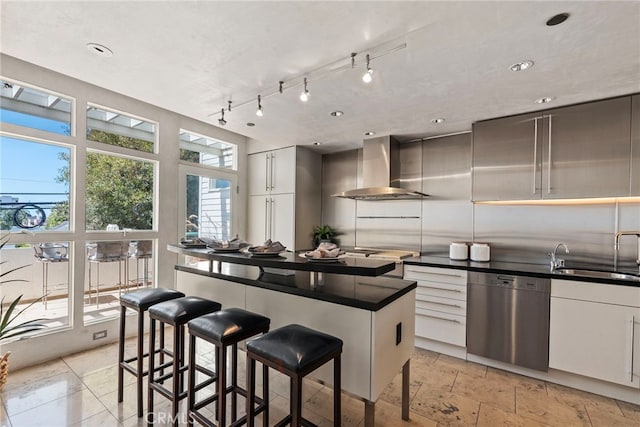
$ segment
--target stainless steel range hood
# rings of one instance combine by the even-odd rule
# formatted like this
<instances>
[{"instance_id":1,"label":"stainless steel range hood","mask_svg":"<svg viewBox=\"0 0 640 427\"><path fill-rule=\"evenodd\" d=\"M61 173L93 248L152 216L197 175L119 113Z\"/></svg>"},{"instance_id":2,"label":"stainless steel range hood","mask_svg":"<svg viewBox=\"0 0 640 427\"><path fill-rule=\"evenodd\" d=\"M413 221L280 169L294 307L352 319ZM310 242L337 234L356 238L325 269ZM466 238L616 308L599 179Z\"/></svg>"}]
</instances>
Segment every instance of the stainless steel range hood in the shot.
<instances>
[{"instance_id":1,"label":"stainless steel range hood","mask_svg":"<svg viewBox=\"0 0 640 427\"><path fill-rule=\"evenodd\" d=\"M363 151L363 188L345 191L331 196L361 200L396 200L421 199L429 196L423 193L401 187L400 170L400 160L398 142L389 136L364 140Z\"/></svg>"}]
</instances>

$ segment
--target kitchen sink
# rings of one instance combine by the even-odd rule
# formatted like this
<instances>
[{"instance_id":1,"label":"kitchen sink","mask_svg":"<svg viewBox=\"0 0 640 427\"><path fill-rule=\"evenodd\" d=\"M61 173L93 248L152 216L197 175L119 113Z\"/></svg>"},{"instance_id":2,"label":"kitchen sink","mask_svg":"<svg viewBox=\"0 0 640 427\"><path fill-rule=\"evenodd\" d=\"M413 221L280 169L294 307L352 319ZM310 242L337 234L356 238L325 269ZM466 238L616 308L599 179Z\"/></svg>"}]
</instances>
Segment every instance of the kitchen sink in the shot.
<instances>
[{"instance_id":1,"label":"kitchen sink","mask_svg":"<svg viewBox=\"0 0 640 427\"><path fill-rule=\"evenodd\" d=\"M588 269L570 268L557 268L554 272L561 274L581 276L588 277L608 279L630 280L635 281L640 281L640 275L637 275L629 273L623 273L611 271L595 270Z\"/></svg>"}]
</instances>

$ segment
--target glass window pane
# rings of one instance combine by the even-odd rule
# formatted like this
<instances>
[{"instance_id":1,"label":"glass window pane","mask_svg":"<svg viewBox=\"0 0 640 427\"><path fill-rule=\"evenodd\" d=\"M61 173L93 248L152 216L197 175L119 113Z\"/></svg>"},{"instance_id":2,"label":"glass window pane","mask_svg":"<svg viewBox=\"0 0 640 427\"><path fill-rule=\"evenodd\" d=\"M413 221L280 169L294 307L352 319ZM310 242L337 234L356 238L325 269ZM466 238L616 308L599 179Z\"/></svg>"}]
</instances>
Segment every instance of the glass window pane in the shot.
<instances>
[{"instance_id":1,"label":"glass window pane","mask_svg":"<svg viewBox=\"0 0 640 427\"><path fill-rule=\"evenodd\" d=\"M125 114L107 110L101 107L87 105L87 139L103 143L137 150L150 153L154 152L154 144L156 140L156 127L154 123Z\"/></svg>"},{"instance_id":2,"label":"glass window pane","mask_svg":"<svg viewBox=\"0 0 640 427\"><path fill-rule=\"evenodd\" d=\"M186 208L187 206L185 235L187 239L201 236L215 238L222 240L230 240L234 235L231 229L231 181L227 180L195 175L187 175Z\"/></svg>"},{"instance_id":3,"label":"glass window pane","mask_svg":"<svg viewBox=\"0 0 640 427\"><path fill-rule=\"evenodd\" d=\"M86 243L86 258L84 298L84 324L92 323L119 316L119 297L123 292L153 286L155 275L153 271L154 261L154 240L148 240L130 241L126 239L116 241L99 241Z\"/></svg>"},{"instance_id":4,"label":"glass window pane","mask_svg":"<svg viewBox=\"0 0 640 427\"><path fill-rule=\"evenodd\" d=\"M0 271L2 286L2 295L4 299L2 306L3 313L7 312L9 305L20 296L20 300L13 313L16 317L12 324L16 326L28 321L36 321L44 326L27 334L34 335L50 332L52 328L62 327L69 324L69 280L70 276L69 249L69 242L26 243L12 244L10 240L0 251L1 264ZM6 272L15 268L20 268L10 273ZM16 339L27 335L16 335Z\"/></svg>"},{"instance_id":5,"label":"glass window pane","mask_svg":"<svg viewBox=\"0 0 640 427\"><path fill-rule=\"evenodd\" d=\"M195 134L182 130L180 131L180 159L184 161L222 168L236 170L236 153L237 149L235 145Z\"/></svg>"},{"instance_id":6,"label":"glass window pane","mask_svg":"<svg viewBox=\"0 0 640 427\"><path fill-rule=\"evenodd\" d=\"M86 230L95 230L118 229L151 230L153 223L154 162L152 162L93 152L88 152L87 157L86 198Z\"/></svg>"},{"instance_id":7,"label":"glass window pane","mask_svg":"<svg viewBox=\"0 0 640 427\"><path fill-rule=\"evenodd\" d=\"M47 230L52 231L69 231L69 174L71 158L71 150L66 147L4 136L0 136L0 229L16 231L22 229L33 231Z\"/></svg>"},{"instance_id":8,"label":"glass window pane","mask_svg":"<svg viewBox=\"0 0 640 427\"><path fill-rule=\"evenodd\" d=\"M12 124L41 130L64 135L71 135L71 109L72 103L71 99L62 97L56 94L37 89L24 86L8 80L0 80L0 121Z\"/></svg>"}]
</instances>

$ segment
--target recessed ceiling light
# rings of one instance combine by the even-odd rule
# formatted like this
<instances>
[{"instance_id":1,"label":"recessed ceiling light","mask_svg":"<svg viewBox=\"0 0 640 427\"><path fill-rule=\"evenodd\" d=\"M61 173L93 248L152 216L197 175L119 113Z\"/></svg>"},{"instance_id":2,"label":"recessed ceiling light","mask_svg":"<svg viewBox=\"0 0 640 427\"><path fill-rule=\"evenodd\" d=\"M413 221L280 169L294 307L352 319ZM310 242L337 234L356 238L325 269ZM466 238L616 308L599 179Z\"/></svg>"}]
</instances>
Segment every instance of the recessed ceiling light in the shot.
<instances>
[{"instance_id":1,"label":"recessed ceiling light","mask_svg":"<svg viewBox=\"0 0 640 427\"><path fill-rule=\"evenodd\" d=\"M530 60L526 60L514 64L509 67L510 70L515 72L518 71L522 71L527 69L533 66L534 62Z\"/></svg>"},{"instance_id":2,"label":"recessed ceiling light","mask_svg":"<svg viewBox=\"0 0 640 427\"><path fill-rule=\"evenodd\" d=\"M111 57L113 56L113 52L107 47L106 46L95 43L88 43L86 46L91 52L100 56L107 57Z\"/></svg>"},{"instance_id":3,"label":"recessed ceiling light","mask_svg":"<svg viewBox=\"0 0 640 427\"><path fill-rule=\"evenodd\" d=\"M439 124L445 122L445 118L435 118L431 120L431 123L435 124Z\"/></svg>"},{"instance_id":4,"label":"recessed ceiling light","mask_svg":"<svg viewBox=\"0 0 640 427\"><path fill-rule=\"evenodd\" d=\"M318 146L322 144L321 142L317 141L316 141L312 143L314 144L312 145Z\"/></svg>"},{"instance_id":5,"label":"recessed ceiling light","mask_svg":"<svg viewBox=\"0 0 640 427\"><path fill-rule=\"evenodd\" d=\"M546 23L547 26L555 26L561 24L567 20L571 14L567 13L561 13L556 15L555 15L547 20Z\"/></svg>"},{"instance_id":6,"label":"recessed ceiling light","mask_svg":"<svg viewBox=\"0 0 640 427\"><path fill-rule=\"evenodd\" d=\"M555 98L556 97L541 97L543 98L536 99L534 102L538 104L544 104L552 102Z\"/></svg>"},{"instance_id":7,"label":"recessed ceiling light","mask_svg":"<svg viewBox=\"0 0 640 427\"><path fill-rule=\"evenodd\" d=\"M343 111L338 110L330 112L330 115L334 117L339 117L343 115L344 113Z\"/></svg>"},{"instance_id":8,"label":"recessed ceiling light","mask_svg":"<svg viewBox=\"0 0 640 427\"><path fill-rule=\"evenodd\" d=\"M363 135L367 136L371 136L375 135L375 132L373 131L368 131L363 133L365 134Z\"/></svg>"},{"instance_id":9,"label":"recessed ceiling light","mask_svg":"<svg viewBox=\"0 0 640 427\"><path fill-rule=\"evenodd\" d=\"M247 125L245 126L251 127L255 126L255 123L249 122L245 124Z\"/></svg>"}]
</instances>

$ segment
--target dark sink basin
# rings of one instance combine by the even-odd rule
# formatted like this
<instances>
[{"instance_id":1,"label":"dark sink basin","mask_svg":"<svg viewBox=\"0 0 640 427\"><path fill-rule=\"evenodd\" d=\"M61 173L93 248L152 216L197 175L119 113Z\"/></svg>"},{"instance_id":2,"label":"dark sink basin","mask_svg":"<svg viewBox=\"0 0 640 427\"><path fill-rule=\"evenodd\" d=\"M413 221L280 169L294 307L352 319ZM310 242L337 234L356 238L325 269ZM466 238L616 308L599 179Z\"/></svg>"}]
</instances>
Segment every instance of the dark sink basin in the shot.
<instances>
[{"instance_id":1,"label":"dark sink basin","mask_svg":"<svg viewBox=\"0 0 640 427\"><path fill-rule=\"evenodd\" d=\"M556 273L562 274L596 278L609 279L627 280L634 281L640 281L640 275L610 271L594 270L587 269L573 268L562 267L555 270Z\"/></svg>"}]
</instances>

